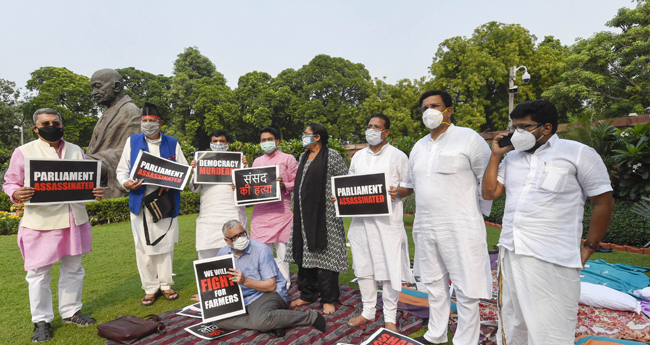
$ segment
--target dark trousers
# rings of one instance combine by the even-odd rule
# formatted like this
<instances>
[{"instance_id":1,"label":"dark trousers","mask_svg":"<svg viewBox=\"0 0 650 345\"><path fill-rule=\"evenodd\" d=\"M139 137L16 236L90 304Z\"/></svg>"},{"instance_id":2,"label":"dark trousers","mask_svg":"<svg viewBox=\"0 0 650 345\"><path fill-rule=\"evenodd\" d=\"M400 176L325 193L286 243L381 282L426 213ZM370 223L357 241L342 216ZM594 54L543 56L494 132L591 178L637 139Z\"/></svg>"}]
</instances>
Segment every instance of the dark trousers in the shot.
<instances>
[{"instance_id":1,"label":"dark trousers","mask_svg":"<svg viewBox=\"0 0 650 345\"><path fill-rule=\"evenodd\" d=\"M247 314L234 317L214 322L218 327L232 330L249 329L265 332L280 328L289 328L301 326L311 326L317 318L318 314L315 310L311 310L303 312L299 311L287 310L287 304L277 292L270 292L261 296L247 306Z\"/></svg>"},{"instance_id":2,"label":"dark trousers","mask_svg":"<svg viewBox=\"0 0 650 345\"><path fill-rule=\"evenodd\" d=\"M338 283L338 279L339 273L337 272L319 268L304 268L299 266L297 282L297 286L301 294L300 300L301 299L306 302L314 303L320 295L321 303L333 303L339 300L340 294Z\"/></svg>"}]
</instances>

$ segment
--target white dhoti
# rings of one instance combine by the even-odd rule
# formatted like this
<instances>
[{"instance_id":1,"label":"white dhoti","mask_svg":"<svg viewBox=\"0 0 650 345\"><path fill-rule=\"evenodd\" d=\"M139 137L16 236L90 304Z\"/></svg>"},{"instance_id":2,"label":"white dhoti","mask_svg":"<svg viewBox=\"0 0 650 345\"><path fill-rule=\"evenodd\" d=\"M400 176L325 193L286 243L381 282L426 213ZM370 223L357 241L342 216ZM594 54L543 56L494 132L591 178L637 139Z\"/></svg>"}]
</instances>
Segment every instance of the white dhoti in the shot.
<instances>
[{"instance_id":1,"label":"white dhoti","mask_svg":"<svg viewBox=\"0 0 650 345\"><path fill-rule=\"evenodd\" d=\"M499 262L499 331L497 335L497 344L512 345L526 344L531 345L569 345L575 343L575 329L577 321L578 305L580 294L580 278L579 269L566 267L550 263L531 256L518 255L511 251L501 247Z\"/></svg>"},{"instance_id":2,"label":"white dhoti","mask_svg":"<svg viewBox=\"0 0 650 345\"><path fill-rule=\"evenodd\" d=\"M73 256L67 255L61 258L60 275L58 289L58 295L59 313L62 318L69 318L82 308L81 297L85 272L81 264L82 259L82 255L77 255ZM26 277L29 288L30 307L32 316L32 323L43 321L51 323L54 317L53 310L52 294L50 286L51 281L50 276L50 272L52 264L28 271Z\"/></svg>"}]
</instances>

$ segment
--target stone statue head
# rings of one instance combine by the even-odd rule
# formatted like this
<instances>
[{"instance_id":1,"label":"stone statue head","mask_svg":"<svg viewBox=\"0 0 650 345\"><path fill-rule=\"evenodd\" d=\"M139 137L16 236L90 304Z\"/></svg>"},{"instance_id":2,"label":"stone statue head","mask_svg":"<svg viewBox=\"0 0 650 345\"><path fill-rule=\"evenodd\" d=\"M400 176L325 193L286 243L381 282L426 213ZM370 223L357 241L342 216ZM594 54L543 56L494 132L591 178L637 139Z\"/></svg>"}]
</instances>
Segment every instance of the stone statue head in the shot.
<instances>
[{"instance_id":1,"label":"stone statue head","mask_svg":"<svg viewBox=\"0 0 650 345\"><path fill-rule=\"evenodd\" d=\"M124 95L124 81L121 75L113 69L102 69L95 72L90 79L91 87L91 93L93 98L98 104L110 107L119 101Z\"/></svg>"}]
</instances>

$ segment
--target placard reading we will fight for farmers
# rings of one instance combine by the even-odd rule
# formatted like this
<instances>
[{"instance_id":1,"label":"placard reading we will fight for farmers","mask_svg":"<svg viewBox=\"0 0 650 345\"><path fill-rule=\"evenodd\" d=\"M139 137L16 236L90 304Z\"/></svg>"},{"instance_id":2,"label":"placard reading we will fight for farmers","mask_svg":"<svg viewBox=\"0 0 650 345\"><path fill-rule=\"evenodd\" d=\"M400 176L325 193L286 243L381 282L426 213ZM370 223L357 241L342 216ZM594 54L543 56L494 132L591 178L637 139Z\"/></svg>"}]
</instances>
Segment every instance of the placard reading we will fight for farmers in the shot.
<instances>
[{"instance_id":1,"label":"placard reading we will fight for farmers","mask_svg":"<svg viewBox=\"0 0 650 345\"><path fill-rule=\"evenodd\" d=\"M232 254L194 261L194 267L201 306L202 319L204 323L207 322L216 321L246 313L243 296L239 284L235 283L230 280L232 276L227 270L234 268L234 258Z\"/></svg>"},{"instance_id":2,"label":"placard reading we will fight for farmers","mask_svg":"<svg viewBox=\"0 0 650 345\"><path fill-rule=\"evenodd\" d=\"M151 154L141 150L133 163L133 168L130 175L130 180L140 179L144 180L143 185L155 185L163 187L168 187L174 189L182 190L188 180L191 170L190 166L171 161Z\"/></svg>"},{"instance_id":3,"label":"placard reading we will fight for farmers","mask_svg":"<svg viewBox=\"0 0 650 345\"><path fill-rule=\"evenodd\" d=\"M101 161L87 160L80 160L58 159L54 160L44 159L25 159L25 185L35 188L34 195L26 204L36 204L41 205L58 203L87 202L95 201L95 197L92 190L100 185L101 165Z\"/></svg>"},{"instance_id":4,"label":"placard reading we will fight for farmers","mask_svg":"<svg viewBox=\"0 0 650 345\"><path fill-rule=\"evenodd\" d=\"M355 217L388 215L392 214L392 209L388 192L388 185L385 173L376 173L374 174L367 174L340 176L332 177L332 187L334 195L337 199L335 205L337 217Z\"/></svg>"}]
</instances>

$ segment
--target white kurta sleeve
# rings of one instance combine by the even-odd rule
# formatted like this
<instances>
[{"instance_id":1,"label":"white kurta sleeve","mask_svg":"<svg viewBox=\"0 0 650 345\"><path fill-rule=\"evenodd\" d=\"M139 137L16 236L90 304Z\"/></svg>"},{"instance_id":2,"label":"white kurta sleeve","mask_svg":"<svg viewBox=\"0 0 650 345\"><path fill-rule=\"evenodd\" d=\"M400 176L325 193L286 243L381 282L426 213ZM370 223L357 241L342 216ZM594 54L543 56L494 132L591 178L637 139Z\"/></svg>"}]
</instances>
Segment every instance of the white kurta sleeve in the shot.
<instances>
[{"instance_id":1,"label":"white kurta sleeve","mask_svg":"<svg viewBox=\"0 0 650 345\"><path fill-rule=\"evenodd\" d=\"M396 177L396 182L398 186L404 186L409 172L409 160L407 156L403 152L398 150L393 155L391 162L391 169L393 170L392 175Z\"/></svg>"},{"instance_id":2,"label":"white kurta sleeve","mask_svg":"<svg viewBox=\"0 0 650 345\"><path fill-rule=\"evenodd\" d=\"M490 158L491 152L490 148L486 141L476 132L471 138L469 145L470 152L469 153L471 167L474 174L477 179L478 187L478 196L479 207L482 213L487 217L491 212L492 200L485 200L482 196L482 188L480 184L482 183L483 176Z\"/></svg>"},{"instance_id":3,"label":"white kurta sleeve","mask_svg":"<svg viewBox=\"0 0 650 345\"><path fill-rule=\"evenodd\" d=\"M413 170L414 160L417 154L420 145L419 144L419 140L414 146L411 151L408 160L408 168L406 176L404 183L404 187L412 189L414 189L414 179Z\"/></svg>"},{"instance_id":4,"label":"white kurta sleeve","mask_svg":"<svg viewBox=\"0 0 650 345\"><path fill-rule=\"evenodd\" d=\"M127 138L120 160L116 169L116 177L122 190L129 191L124 187L124 183L130 180L130 176L131 164L130 159L131 151L130 142L130 138Z\"/></svg>"}]
</instances>

